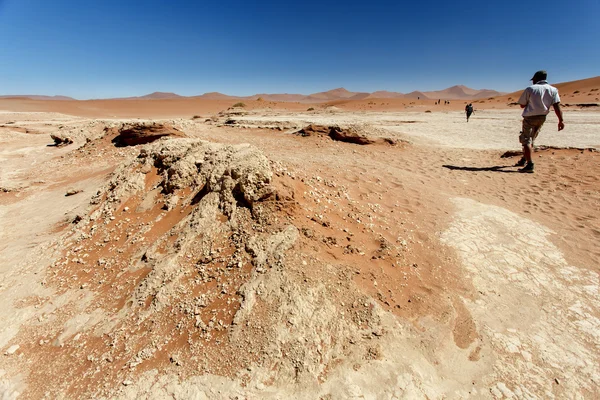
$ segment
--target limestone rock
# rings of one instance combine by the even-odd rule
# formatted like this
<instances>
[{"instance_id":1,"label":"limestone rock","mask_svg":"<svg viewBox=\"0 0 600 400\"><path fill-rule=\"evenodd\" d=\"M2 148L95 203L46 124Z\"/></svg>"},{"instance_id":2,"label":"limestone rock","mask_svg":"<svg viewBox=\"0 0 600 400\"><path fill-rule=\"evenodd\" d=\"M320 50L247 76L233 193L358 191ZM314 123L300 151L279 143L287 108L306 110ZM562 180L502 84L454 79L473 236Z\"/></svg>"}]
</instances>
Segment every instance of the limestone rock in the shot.
<instances>
[{"instance_id":1,"label":"limestone rock","mask_svg":"<svg viewBox=\"0 0 600 400\"><path fill-rule=\"evenodd\" d=\"M116 147L133 146L150 143L167 136L178 137L185 137L184 133L176 128L168 124L152 123L133 123L131 124L124 124L120 127L111 128L107 128L107 132L114 133L118 133L112 141Z\"/></svg>"},{"instance_id":2,"label":"limestone rock","mask_svg":"<svg viewBox=\"0 0 600 400\"><path fill-rule=\"evenodd\" d=\"M311 124L297 132L299 133L298 134L302 136L311 136L328 135L330 131L331 128L326 126L314 124Z\"/></svg>"},{"instance_id":3,"label":"limestone rock","mask_svg":"<svg viewBox=\"0 0 600 400\"><path fill-rule=\"evenodd\" d=\"M72 196L76 194L81 193L82 191L81 189L77 189L72 188L68 189L65 195L66 196Z\"/></svg>"},{"instance_id":4,"label":"limestone rock","mask_svg":"<svg viewBox=\"0 0 600 400\"><path fill-rule=\"evenodd\" d=\"M343 129L339 127L332 127L329 132L329 136L334 140L363 145L366 145L375 143L375 140L368 137L369 136L362 135L353 129Z\"/></svg>"},{"instance_id":5,"label":"limestone rock","mask_svg":"<svg viewBox=\"0 0 600 400\"><path fill-rule=\"evenodd\" d=\"M71 137L60 134L50 134L51 138L54 140L55 146L59 147L62 146L68 145L73 143L73 141Z\"/></svg>"},{"instance_id":6,"label":"limestone rock","mask_svg":"<svg viewBox=\"0 0 600 400\"><path fill-rule=\"evenodd\" d=\"M332 126L326 126L314 124L310 124L296 133L303 137L310 136L328 136L333 140L362 145L372 144L378 142L385 142L381 139L377 140L359 129L359 128L352 126L348 127ZM390 143L389 141L385 141L386 143Z\"/></svg>"}]
</instances>

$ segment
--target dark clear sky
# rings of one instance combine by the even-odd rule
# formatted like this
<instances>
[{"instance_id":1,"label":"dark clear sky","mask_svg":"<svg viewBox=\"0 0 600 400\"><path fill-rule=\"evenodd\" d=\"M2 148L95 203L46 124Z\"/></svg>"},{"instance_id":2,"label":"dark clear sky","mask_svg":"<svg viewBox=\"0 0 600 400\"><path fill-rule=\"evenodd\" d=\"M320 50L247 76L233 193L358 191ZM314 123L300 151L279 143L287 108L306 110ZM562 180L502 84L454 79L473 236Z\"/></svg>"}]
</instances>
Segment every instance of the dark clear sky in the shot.
<instances>
[{"instance_id":1,"label":"dark clear sky","mask_svg":"<svg viewBox=\"0 0 600 400\"><path fill-rule=\"evenodd\" d=\"M547 69L550 82L568 81L600 75L600 0L500 1L338 1L321 0L279 1L74 0L0 0L0 94L63 94L81 99L141 95L156 91L167 91L185 95L194 95L212 91L241 95L260 93L312 93L342 86L353 91L387 90L405 92L443 89L456 84L507 91L522 89L536 70Z\"/></svg>"}]
</instances>

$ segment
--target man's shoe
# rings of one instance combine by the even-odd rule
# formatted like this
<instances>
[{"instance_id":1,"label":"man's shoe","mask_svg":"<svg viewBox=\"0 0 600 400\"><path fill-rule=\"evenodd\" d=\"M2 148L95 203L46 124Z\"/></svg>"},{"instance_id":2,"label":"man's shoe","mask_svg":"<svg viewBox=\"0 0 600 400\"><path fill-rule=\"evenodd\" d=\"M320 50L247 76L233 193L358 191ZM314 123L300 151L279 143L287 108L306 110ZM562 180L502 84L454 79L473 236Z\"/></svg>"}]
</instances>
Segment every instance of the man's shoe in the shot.
<instances>
[{"instance_id":1,"label":"man's shoe","mask_svg":"<svg viewBox=\"0 0 600 400\"><path fill-rule=\"evenodd\" d=\"M523 156L515 165L515 167L521 167L525 166L527 162L525 158Z\"/></svg>"},{"instance_id":2,"label":"man's shoe","mask_svg":"<svg viewBox=\"0 0 600 400\"><path fill-rule=\"evenodd\" d=\"M533 173L534 171L534 164L531 162L530 162L526 164L525 167L518 169L518 172L523 173Z\"/></svg>"}]
</instances>

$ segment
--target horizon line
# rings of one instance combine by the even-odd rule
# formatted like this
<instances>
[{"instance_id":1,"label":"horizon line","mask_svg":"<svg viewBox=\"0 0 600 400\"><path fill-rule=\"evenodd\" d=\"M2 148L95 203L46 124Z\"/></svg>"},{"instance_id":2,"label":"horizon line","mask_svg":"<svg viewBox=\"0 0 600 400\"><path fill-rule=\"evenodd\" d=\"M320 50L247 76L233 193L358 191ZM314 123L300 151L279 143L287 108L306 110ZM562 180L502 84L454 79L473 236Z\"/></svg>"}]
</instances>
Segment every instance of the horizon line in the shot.
<instances>
[{"instance_id":1,"label":"horizon line","mask_svg":"<svg viewBox=\"0 0 600 400\"><path fill-rule=\"evenodd\" d=\"M457 84L442 89L422 91L423 90L413 90L409 92L400 92L383 89L379 89L371 92L363 91L351 91L342 86L328 90L320 91L308 94L298 93L280 92L271 93L261 92L248 95L233 95L217 91L211 91L200 94L186 95L181 95L175 92L158 90L139 95L131 95L116 97L79 98L61 94L17 94L13 93L7 94L0 94L0 99L13 98L47 97L49 98L64 97L70 100L83 101L106 100L138 99L156 94L162 94L173 95L183 98L188 98L201 97L210 94L221 95L233 98L246 99L256 96L267 95L291 95L309 97L318 94L328 93L338 90L344 90L353 94L353 96L359 94L372 94L378 92L387 92L400 95L408 95L417 92L427 95L427 93L440 92L457 87L480 91L494 91L499 93L495 96L513 93L520 90L510 91L501 91L489 88L475 89L469 87L463 84ZM592 77L583 78L570 81L551 83L554 85L560 85L597 78L600 78L600 74Z\"/></svg>"},{"instance_id":2,"label":"horizon line","mask_svg":"<svg viewBox=\"0 0 600 400\"><path fill-rule=\"evenodd\" d=\"M0 94L0 99L18 97L26 98L35 97L64 97L70 100L84 101L103 100L113 100L136 99L156 94L163 94L174 95L183 98L189 98L200 97L209 94L221 95L233 98L250 98L255 96L268 95L291 95L309 97L318 94L328 93L338 90L344 90L354 95L361 94L371 94L379 92L386 92L401 95L408 95L416 92L426 94L426 93L439 92L457 87L480 91L494 91L499 93L499 95L507 94L513 92L505 92L487 88L475 89L462 84L456 84L442 89L422 91L423 90L413 90L409 92L399 92L391 90L379 89L371 92L361 91L355 91L349 90L344 87L340 87L308 94L299 93L279 92L270 93L262 92L249 95L234 95L216 91L205 92L200 94L186 95L181 95L175 92L167 91L155 91L139 95L134 95L115 97L83 98L78 98L62 94Z\"/></svg>"}]
</instances>

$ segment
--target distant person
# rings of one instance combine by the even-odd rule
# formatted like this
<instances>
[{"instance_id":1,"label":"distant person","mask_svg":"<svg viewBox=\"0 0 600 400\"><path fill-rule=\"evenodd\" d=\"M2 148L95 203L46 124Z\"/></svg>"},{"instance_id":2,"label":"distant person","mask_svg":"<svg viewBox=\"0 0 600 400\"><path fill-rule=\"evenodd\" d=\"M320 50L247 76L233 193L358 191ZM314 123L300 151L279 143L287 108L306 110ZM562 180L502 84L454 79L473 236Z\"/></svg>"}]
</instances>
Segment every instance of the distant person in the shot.
<instances>
[{"instance_id":1,"label":"distant person","mask_svg":"<svg viewBox=\"0 0 600 400\"><path fill-rule=\"evenodd\" d=\"M468 122L471 115L473 114L474 110L472 104L473 103L468 103L470 104L466 105L465 109L467 122Z\"/></svg>"},{"instance_id":2,"label":"distant person","mask_svg":"<svg viewBox=\"0 0 600 400\"><path fill-rule=\"evenodd\" d=\"M545 121L551 106L558 118L558 132L564 129L563 115L559 105L560 101L558 90L547 83L547 71L541 70L536 72L532 78L533 84L525 89L518 101L518 102L524 110L522 114L523 117L522 128L519 139L523 147L523 156L515 166L523 166L518 172L529 173L534 173L534 164L532 160L533 146L541 128Z\"/></svg>"}]
</instances>

